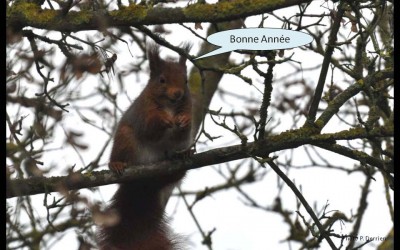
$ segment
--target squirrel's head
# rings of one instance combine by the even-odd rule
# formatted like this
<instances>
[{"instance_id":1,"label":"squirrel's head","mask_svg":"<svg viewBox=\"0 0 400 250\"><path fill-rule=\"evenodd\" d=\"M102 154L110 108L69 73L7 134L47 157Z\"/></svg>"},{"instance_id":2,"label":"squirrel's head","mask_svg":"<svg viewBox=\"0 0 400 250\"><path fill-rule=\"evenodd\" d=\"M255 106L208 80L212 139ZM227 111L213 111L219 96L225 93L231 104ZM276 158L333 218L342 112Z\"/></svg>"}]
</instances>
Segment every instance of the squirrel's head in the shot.
<instances>
[{"instance_id":1,"label":"squirrel's head","mask_svg":"<svg viewBox=\"0 0 400 250\"><path fill-rule=\"evenodd\" d=\"M182 56L176 61L169 59L164 60L160 57L159 52L159 46L155 45L150 45L147 53L149 61L150 71L150 78L148 86L151 90L151 93L157 102L167 105L179 103L182 100L189 95L187 83L186 58ZM187 45L184 49L188 51L190 47Z\"/></svg>"}]
</instances>

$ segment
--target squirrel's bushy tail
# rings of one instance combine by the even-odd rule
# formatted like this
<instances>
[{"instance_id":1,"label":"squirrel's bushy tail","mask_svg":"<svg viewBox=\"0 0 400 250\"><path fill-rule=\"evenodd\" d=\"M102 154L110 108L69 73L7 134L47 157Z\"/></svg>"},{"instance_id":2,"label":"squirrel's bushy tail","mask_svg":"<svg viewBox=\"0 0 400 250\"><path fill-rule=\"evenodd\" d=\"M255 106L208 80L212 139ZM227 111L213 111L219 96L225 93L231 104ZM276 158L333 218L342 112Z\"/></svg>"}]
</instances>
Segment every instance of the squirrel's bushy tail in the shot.
<instances>
[{"instance_id":1,"label":"squirrel's bushy tail","mask_svg":"<svg viewBox=\"0 0 400 250\"><path fill-rule=\"evenodd\" d=\"M177 249L177 245L172 238L170 230L165 218L162 205L159 198L162 191L162 187L154 184L150 185L142 183L129 183L121 184L113 199L109 209L113 210L118 214L119 220L115 225L101 227L98 234L99 240L99 249L104 250L170 250Z\"/></svg>"}]
</instances>

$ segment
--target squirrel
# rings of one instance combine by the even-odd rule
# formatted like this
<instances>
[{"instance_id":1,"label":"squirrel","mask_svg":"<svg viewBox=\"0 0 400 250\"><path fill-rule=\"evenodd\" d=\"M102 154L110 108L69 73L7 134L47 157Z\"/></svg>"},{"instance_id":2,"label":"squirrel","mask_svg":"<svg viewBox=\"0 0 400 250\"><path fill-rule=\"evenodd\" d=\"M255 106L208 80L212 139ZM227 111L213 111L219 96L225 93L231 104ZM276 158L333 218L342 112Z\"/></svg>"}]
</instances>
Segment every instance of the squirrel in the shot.
<instances>
[{"instance_id":1,"label":"squirrel","mask_svg":"<svg viewBox=\"0 0 400 250\"><path fill-rule=\"evenodd\" d=\"M186 58L181 56L177 62L170 59L164 60L159 56L159 45L151 45L147 52L150 70L150 78L145 88L124 114L120 120L113 139L113 144L108 168L120 174L126 166L151 163L171 158L184 152L188 152L192 142L191 134L192 122L192 106L190 93L187 84ZM164 215L165 206L173 189L185 175L185 171L177 173L172 173L150 179L138 180L120 184L108 208L117 212L119 219L116 224L100 227L98 245L101 250L170 250L180 249L178 239L174 238ZM190 46L186 45L185 50L189 50Z\"/></svg>"}]
</instances>

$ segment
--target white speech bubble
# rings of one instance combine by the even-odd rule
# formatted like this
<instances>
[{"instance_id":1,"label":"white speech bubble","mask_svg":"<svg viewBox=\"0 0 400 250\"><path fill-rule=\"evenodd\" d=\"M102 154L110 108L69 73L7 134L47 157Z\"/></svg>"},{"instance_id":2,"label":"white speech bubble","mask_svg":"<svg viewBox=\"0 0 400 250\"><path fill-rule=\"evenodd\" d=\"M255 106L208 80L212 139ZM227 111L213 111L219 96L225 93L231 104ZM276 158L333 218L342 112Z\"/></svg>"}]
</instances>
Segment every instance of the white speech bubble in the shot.
<instances>
[{"instance_id":1,"label":"white speech bubble","mask_svg":"<svg viewBox=\"0 0 400 250\"><path fill-rule=\"evenodd\" d=\"M268 28L247 28L243 29L234 29L215 33L207 37L207 41L221 47L197 58L195 60L239 49L244 50L268 50L287 49L301 46L312 42L313 38L308 34L298 31L284 29Z\"/></svg>"}]
</instances>

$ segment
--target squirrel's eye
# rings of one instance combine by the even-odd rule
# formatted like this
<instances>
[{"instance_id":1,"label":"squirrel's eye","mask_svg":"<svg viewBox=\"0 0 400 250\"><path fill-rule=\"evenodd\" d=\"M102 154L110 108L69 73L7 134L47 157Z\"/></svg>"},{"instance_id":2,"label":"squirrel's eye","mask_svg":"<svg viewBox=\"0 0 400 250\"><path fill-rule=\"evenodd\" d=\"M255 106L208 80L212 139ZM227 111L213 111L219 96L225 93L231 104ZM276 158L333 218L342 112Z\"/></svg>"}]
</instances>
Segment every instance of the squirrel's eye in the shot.
<instances>
[{"instance_id":1,"label":"squirrel's eye","mask_svg":"<svg viewBox=\"0 0 400 250\"><path fill-rule=\"evenodd\" d=\"M160 76L159 81L161 83L165 83L166 81L164 76Z\"/></svg>"}]
</instances>

